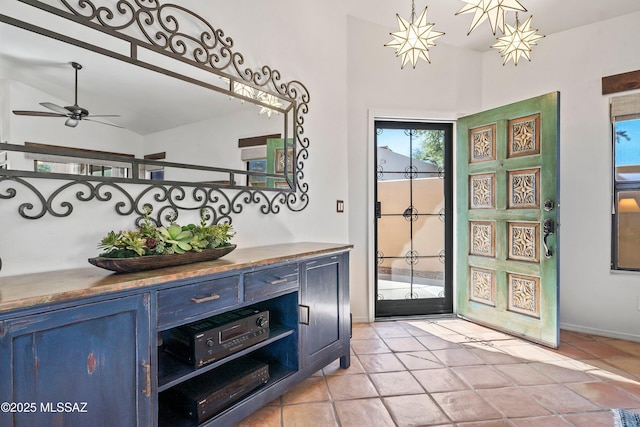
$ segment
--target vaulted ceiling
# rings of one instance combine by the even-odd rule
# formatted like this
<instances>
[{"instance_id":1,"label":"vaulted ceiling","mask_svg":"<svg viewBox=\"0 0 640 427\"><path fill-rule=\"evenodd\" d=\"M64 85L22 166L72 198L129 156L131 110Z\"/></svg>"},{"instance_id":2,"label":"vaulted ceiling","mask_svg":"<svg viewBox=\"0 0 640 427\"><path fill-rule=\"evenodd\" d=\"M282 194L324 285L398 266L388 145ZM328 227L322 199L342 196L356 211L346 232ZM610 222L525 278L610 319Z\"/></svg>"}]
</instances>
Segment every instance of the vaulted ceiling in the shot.
<instances>
[{"instance_id":1,"label":"vaulted ceiling","mask_svg":"<svg viewBox=\"0 0 640 427\"><path fill-rule=\"evenodd\" d=\"M605 1L565 0L518 0L528 11L519 13L520 22L524 22L529 16L533 15L531 28L546 36L574 28L623 15L640 10L640 0L609 0ZM496 38L491 32L488 20L481 24L467 37L473 14L454 15L467 3L462 0L415 0L416 15L421 13L428 6L428 21L435 24L433 30L447 33L436 41L438 45L447 45L481 51L489 51ZM409 20L411 12L411 0L344 0L348 14L354 17L384 26L394 31L397 27L395 14ZM515 14L509 12L506 21L513 25Z\"/></svg>"}]
</instances>

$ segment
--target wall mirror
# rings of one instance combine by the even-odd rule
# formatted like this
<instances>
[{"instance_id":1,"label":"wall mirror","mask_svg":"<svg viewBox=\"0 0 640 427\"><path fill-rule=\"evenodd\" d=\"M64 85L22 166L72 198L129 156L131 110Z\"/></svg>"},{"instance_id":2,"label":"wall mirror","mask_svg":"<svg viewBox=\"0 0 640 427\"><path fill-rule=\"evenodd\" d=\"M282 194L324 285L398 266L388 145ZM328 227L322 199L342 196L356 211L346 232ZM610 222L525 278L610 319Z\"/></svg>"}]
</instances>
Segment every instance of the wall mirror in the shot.
<instances>
[{"instance_id":1,"label":"wall mirror","mask_svg":"<svg viewBox=\"0 0 640 427\"><path fill-rule=\"evenodd\" d=\"M309 204L303 170L309 144L303 130L304 116L308 112L309 93L299 81L282 82L280 72L266 65L252 70L224 32L182 6L151 1L65 0L11 0L0 19L0 199L13 200L28 192L29 201L20 203L17 210L24 218L35 219L48 215L66 216L72 213L74 203L90 200L112 202L120 215L143 214L146 205L152 206L156 222L174 221L182 210L201 210L212 222L229 221L249 204L265 214L277 213L283 208L298 212ZM55 180L60 185L40 185L42 179Z\"/></svg>"}]
</instances>

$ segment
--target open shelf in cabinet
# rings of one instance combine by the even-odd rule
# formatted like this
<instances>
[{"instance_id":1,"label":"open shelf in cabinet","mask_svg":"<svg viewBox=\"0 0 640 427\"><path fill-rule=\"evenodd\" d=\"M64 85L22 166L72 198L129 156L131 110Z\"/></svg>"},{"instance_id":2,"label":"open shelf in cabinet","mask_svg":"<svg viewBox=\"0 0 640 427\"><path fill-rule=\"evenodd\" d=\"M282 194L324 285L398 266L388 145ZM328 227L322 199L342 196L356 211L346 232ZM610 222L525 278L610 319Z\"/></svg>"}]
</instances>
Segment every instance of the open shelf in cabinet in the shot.
<instances>
[{"instance_id":1,"label":"open shelf in cabinet","mask_svg":"<svg viewBox=\"0 0 640 427\"><path fill-rule=\"evenodd\" d=\"M271 326L268 339L267 339L219 360L198 368L180 361L163 351L159 351L158 356L158 363L159 367L158 374L158 391L161 392L184 381L211 370L239 357L244 356L284 338L294 334L294 330L285 326L276 324Z\"/></svg>"},{"instance_id":2,"label":"open shelf in cabinet","mask_svg":"<svg viewBox=\"0 0 640 427\"><path fill-rule=\"evenodd\" d=\"M281 381L294 373L295 369L270 361L269 368L270 378L268 382L257 388L250 393L200 424L187 416L172 406L164 405L160 405L158 427L185 427L212 426L216 425L216 420L223 416L230 411L240 406L249 399L267 390L276 383Z\"/></svg>"},{"instance_id":3,"label":"open shelf in cabinet","mask_svg":"<svg viewBox=\"0 0 640 427\"><path fill-rule=\"evenodd\" d=\"M213 396L214 388L220 389L220 384L228 384L229 389L237 387L237 380L226 379L212 386L211 395L208 390L209 376L219 379L224 376L225 365L235 363L247 357L268 365L269 377L266 383L258 386L236 401L231 400L210 418L200 425L216 425L215 421L252 399L262 399L269 395L273 386L299 371L300 365L298 347L299 336L298 323L298 292L286 294L248 306L259 311L269 311L269 334L267 338L206 365L198 367L177 358L164 350L162 346L158 347L158 390L159 426L193 427L198 425L198 421L190 416L188 408L175 409L175 393L186 387L197 387L204 396ZM215 370L219 368L223 370L219 374Z\"/></svg>"}]
</instances>

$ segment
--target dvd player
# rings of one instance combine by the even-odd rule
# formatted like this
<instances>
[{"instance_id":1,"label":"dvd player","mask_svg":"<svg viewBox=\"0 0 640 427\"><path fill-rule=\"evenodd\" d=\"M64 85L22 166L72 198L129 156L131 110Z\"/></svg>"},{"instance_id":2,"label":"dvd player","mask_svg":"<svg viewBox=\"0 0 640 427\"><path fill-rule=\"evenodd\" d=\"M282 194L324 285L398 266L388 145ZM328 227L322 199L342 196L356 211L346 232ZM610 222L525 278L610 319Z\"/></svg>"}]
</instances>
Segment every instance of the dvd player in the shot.
<instances>
[{"instance_id":1,"label":"dvd player","mask_svg":"<svg viewBox=\"0 0 640 427\"><path fill-rule=\"evenodd\" d=\"M269 365L246 356L226 363L224 365L171 388L161 394L162 403L169 405L186 417L200 424L231 405L258 387L269 381Z\"/></svg>"}]
</instances>

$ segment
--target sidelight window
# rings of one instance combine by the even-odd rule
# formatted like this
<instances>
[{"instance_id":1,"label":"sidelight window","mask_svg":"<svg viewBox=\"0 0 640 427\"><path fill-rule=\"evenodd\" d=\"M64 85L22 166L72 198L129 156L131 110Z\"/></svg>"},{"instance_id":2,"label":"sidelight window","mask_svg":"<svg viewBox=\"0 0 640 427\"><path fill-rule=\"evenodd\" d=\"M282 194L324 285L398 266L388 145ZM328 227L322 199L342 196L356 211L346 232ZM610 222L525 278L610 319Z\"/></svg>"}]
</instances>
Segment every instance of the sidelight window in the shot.
<instances>
[{"instance_id":1,"label":"sidelight window","mask_svg":"<svg viewBox=\"0 0 640 427\"><path fill-rule=\"evenodd\" d=\"M612 227L612 269L619 270L640 270L640 252L637 248L637 243L640 239L640 94L635 94L611 98L611 110L613 158L613 204Z\"/></svg>"}]
</instances>

